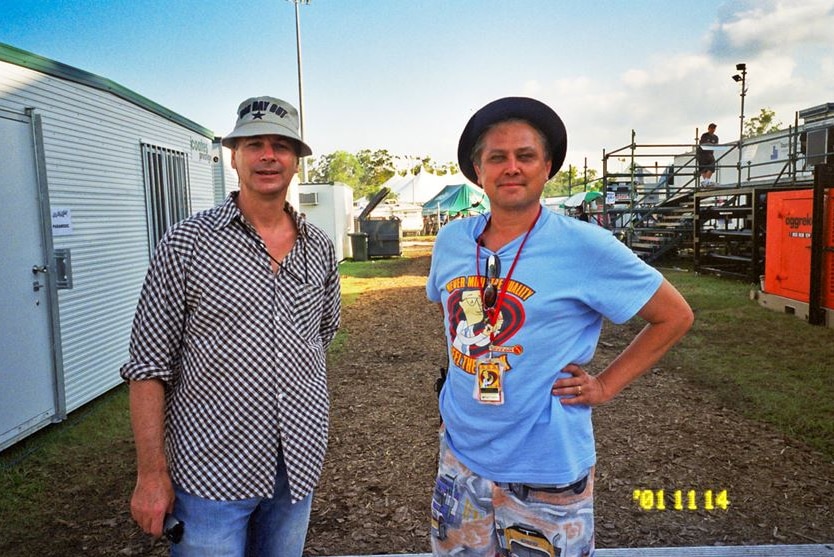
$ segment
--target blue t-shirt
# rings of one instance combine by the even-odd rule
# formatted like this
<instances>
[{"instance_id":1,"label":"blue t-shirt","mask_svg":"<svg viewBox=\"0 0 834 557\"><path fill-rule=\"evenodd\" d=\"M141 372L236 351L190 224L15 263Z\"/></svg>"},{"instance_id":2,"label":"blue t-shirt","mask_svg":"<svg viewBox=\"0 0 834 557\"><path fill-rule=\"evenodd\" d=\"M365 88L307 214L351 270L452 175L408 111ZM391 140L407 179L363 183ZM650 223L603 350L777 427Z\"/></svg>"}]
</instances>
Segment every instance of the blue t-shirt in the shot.
<instances>
[{"instance_id":1,"label":"blue t-shirt","mask_svg":"<svg viewBox=\"0 0 834 557\"><path fill-rule=\"evenodd\" d=\"M543 210L520 255L500 310L500 329L494 335L492 356L504 361L504 402L500 405L484 404L474 398L477 360L490 357L490 336L483 333L484 317L480 302L480 286L485 274L485 259L493 252L482 246L476 269L476 239L484 229L489 215L456 220L441 229L436 239L426 289L429 300L442 303L449 355L449 374L439 399L449 447L470 470L493 481L564 485L579 479L596 461L590 406L564 406L550 391L556 378L570 376L561 371L569 363L588 364L594 355L604 317L615 323L623 323L635 315L659 288L663 276L632 253L608 231L598 226ZM523 239L523 234L496 252L500 260L501 277L505 279Z\"/></svg>"}]
</instances>

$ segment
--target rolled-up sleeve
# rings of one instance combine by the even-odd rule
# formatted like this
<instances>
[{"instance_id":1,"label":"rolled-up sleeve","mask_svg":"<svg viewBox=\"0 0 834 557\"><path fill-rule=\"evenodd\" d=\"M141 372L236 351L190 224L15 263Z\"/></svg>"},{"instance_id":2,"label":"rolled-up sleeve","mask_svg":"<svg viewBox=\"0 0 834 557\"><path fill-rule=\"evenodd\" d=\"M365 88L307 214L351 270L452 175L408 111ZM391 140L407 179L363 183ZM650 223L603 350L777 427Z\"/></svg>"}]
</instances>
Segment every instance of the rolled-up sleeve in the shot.
<instances>
[{"instance_id":1,"label":"rolled-up sleeve","mask_svg":"<svg viewBox=\"0 0 834 557\"><path fill-rule=\"evenodd\" d=\"M166 237L158 246L146 276L132 325L128 362L120 368L120 376L127 381L137 381L149 379L159 379L167 383L174 382L181 367L181 350L186 311L184 259Z\"/></svg>"}]
</instances>

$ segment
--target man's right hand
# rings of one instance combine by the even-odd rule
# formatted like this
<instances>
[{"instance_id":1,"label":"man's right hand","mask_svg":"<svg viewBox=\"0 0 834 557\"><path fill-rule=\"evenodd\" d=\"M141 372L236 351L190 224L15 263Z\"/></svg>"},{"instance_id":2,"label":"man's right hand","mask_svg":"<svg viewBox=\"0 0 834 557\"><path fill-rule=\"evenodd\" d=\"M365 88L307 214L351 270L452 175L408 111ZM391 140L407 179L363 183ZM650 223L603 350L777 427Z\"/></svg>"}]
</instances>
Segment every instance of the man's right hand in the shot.
<instances>
[{"instance_id":1,"label":"man's right hand","mask_svg":"<svg viewBox=\"0 0 834 557\"><path fill-rule=\"evenodd\" d=\"M131 515L143 531L157 538L161 537L166 513L171 513L173 510L175 495L170 477L166 472L145 477L138 477L131 501Z\"/></svg>"},{"instance_id":2,"label":"man's right hand","mask_svg":"<svg viewBox=\"0 0 834 557\"><path fill-rule=\"evenodd\" d=\"M137 453L137 481L131 501L131 515L144 531L158 538L162 535L165 512L172 512L175 497L165 452L164 430L165 414L165 396L163 383L157 379L130 382L129 394L131 413L131 421Z\"/></svg>"}]
</instances>

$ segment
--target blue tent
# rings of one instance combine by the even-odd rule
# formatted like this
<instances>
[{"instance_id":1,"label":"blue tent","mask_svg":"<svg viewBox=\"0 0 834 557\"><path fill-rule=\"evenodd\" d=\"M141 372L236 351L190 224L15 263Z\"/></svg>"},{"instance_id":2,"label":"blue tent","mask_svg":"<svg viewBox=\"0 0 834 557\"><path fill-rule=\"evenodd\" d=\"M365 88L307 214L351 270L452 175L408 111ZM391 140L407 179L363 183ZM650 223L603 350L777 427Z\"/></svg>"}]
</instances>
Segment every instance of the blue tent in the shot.
<instances>
[{"instance_id":1,"label":"blue tent","mask_svg":"<svg viewBox=\"0 0 834 557\"><path fill-rule=\"evenodd\" d=\"M478 214L488 211L490 207L489 201L483 190L468 183L453 185L447 185L436 195L424 203L422 213L425 216L439 214L446 214L450 216Z\"/></svg>"}]
</instances>

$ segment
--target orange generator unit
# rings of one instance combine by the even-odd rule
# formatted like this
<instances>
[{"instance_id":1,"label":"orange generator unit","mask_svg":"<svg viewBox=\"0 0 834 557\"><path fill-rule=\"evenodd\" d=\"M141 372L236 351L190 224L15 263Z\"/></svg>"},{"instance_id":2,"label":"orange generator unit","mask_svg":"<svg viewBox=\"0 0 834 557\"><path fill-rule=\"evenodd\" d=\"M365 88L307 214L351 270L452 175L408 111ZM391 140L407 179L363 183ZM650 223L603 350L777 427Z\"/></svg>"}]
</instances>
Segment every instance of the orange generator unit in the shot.
<instances>
[{"instance_id":1,"label":"orange generator unit","mask_svg":"<svg viewBox=\"0 0 834 557\"><path fill-rule=\"evenodd\" d=\"M773 309L780 309L807 319L810 290L813 196L813 189L772 192L767 194L767 223L765 272L763 288L765 295L760 296L760 303ZM834 310L834 189L826 191L823 229L824 237L821 305L828 310ZM829 326L833 326L829 312Z\"/></svg>"}]
</instances>

